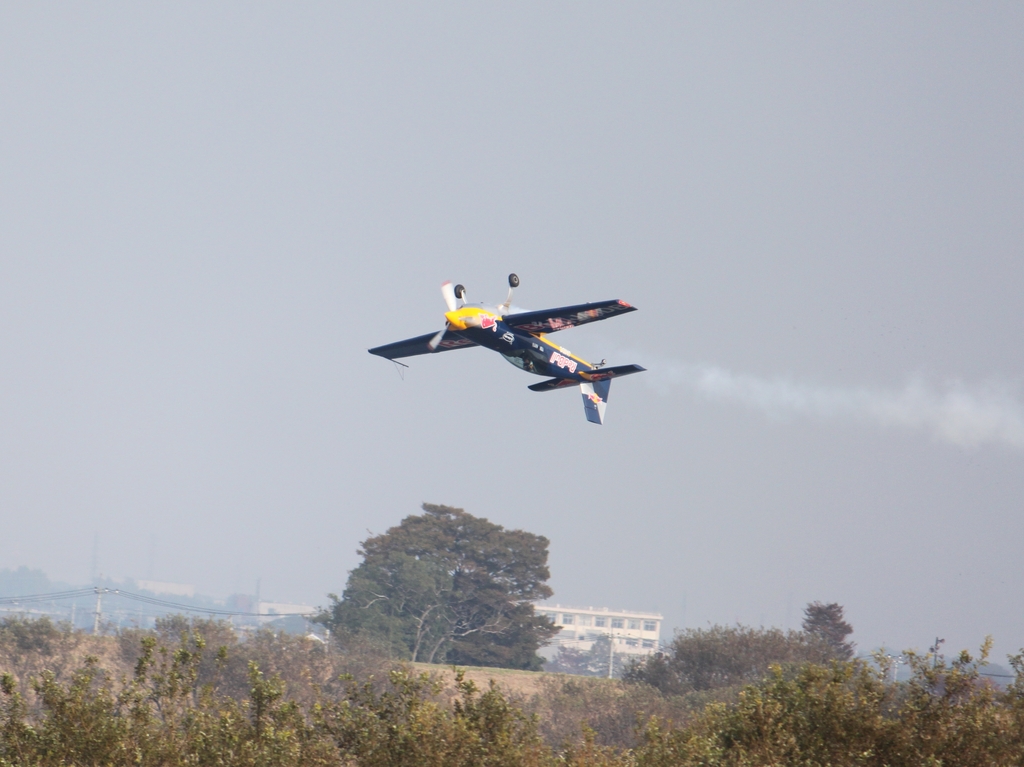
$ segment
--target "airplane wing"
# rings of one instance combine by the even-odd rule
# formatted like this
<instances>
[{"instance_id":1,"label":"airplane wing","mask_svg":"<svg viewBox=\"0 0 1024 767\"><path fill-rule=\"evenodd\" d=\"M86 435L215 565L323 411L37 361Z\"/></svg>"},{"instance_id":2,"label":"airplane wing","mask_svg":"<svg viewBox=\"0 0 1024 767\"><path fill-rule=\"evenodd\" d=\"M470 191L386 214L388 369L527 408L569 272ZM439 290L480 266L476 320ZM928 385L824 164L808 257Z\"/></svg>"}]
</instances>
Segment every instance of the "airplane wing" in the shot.
<instances>
[{"instance_id":1,"label":"airplane wing","mask_svg":"<svg viewBox=\"0 0 1024 767\"><path fill-rule=\"evenodd\" d=\"M369 349L369 353L383 357L390 360L400 358L433 353L479 345L454 331L448 331L442 339L436 350L432 350L428 347L428 343L436 333L430 333L417 337Z\"/></svg>"},{"instance_id":2,"label":"airplane wing","mask_svg":"<svg viewBox=\"0 0 1024 767\"><path fill-rule=\"evenodd\" d=\"M550 391L565 388L578 386L578 381L572 379L552 378L541 382L527 386L530 390L538 392Z\"/></svg>"},{"instance_id":3,"label":"airplane wing","mask_svg":"<svg viewBox=\"0 0 1024 767\"><path fill-rule=\"evenodd\" d=\"M646 371L646 369L636 364L600 368L589 372L586 375L590 380L595 382Z\"/></svg>"},{"instance_id":4,"label":"airplane wing","mask_svg":"<svg viewBox=\"0 0 1024 767\"><path fill-rule=\"evenodd\" d=\"M613 378L646 371L646 369L638 365L632 364L613 367L601 368L586 372L584 375L589 381L595 383L609 381ZM528 386L530 390L540 392L550 391L577 386L580 382L574 379L563 378L553 378ZM606 400L608 390L604 389L602 397Z\"/></svg>"},{"instance_id":5,"label":"airplane wing","mask_svg":"<svg viewBox=\"0 0 1024 767\"><path fill-rule=\"evenodd\" d=\"M505 324L516 330L529 333L549 333L634 311L636 308L620 300L608 300L598 302L544 310L505 315L502 320Z\"/></svg>"}]
</instances>

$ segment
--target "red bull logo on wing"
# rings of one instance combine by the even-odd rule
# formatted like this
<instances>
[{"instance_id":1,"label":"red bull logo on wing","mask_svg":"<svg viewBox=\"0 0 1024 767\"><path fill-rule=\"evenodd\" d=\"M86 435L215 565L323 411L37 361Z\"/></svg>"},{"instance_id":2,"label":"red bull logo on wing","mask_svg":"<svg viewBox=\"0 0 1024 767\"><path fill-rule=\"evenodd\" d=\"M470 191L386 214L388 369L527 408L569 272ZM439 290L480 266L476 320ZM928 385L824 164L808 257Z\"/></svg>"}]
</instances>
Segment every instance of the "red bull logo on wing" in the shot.
<instances>
[{"instance_id":1,"label":"red bull logo on wing","mask_svg":"<svg viewBox=\"0 0 1024 767\"><path fill-rule=\"evenodd\" d=\"M577 362L556 351L552 353L549 362L556 365L561 368L568 369L570 373L575 373L577 368Z\"/></svg>"},{"instance_id":2,"label":"red bull logo on wing","mask_svg":"<svg viewBox=\"0 0 1024 767\"><path fill-rule=\"evenodd\" d=\"M482 314L480 320L480 325L482 329L490 329L496 332L497 326L497 321L492 315Z\"/></svg>"}]
</instances>

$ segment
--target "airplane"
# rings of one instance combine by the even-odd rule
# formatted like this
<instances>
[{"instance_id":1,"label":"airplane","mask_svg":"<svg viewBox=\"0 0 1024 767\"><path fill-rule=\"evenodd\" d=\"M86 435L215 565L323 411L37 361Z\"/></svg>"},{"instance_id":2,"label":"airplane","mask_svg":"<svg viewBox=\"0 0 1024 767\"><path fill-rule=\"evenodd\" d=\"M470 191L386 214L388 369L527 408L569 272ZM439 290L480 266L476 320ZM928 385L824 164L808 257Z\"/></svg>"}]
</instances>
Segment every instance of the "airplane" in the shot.
<instances>
[{"instance_id":1,"label":"airplane","mask_svg":"<svg viewBox=\"0 0 1024 767\"><path fill-rule=\"evenodd\" d=\"M464 286L444 282L440 288L448 310L445 314L445 325L440 331L369 349L369 353L394 361L400 358L478 346L496 351L512 364L529 373L552 377L527 388L541 393L580 385L587 421L599 425L603 423L612 378L643 372L645 368L635 364L607 367L605 361L592 365L550 340L546 334L635 311L636 308L621 300L610 300L537 311L510 313L513 290L521 283L515 273L508 276L509 292L505 303L499 306L468 303Z\"/></svg>"}]
</instances>

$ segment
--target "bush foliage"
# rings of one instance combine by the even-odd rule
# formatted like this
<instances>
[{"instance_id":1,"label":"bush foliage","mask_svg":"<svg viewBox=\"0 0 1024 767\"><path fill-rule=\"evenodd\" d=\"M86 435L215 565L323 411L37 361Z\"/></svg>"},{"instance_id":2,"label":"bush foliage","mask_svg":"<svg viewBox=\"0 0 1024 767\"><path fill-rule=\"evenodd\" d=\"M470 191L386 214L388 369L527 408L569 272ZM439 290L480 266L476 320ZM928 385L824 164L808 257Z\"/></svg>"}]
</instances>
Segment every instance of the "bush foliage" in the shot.
<instances>
[{"instance_id":1,"label":"bush foliage","mask_svg":"<svg viewBox=\"0 0 1024 767\"><path fill-rule=\"evenodd\" d=\"M626 669L623 677L630 681L647 683L668 694L682 694L726 688L755 682L763 678L774 663L783 667L808 663L826 663L835 658L833 647L825 640L814 634L797 631L786 632L776 628L758 629L739 626L713 626L706 629L688 629L677 634L664 652L655 654L635 663Z\"/></svg>"},{"instance_id":2,"label":"bush foliage","mask_svg":"<svg viewBox=\"0 0 1024 767\"><path fill-rule=\"evenodd\" d=\"M1018 765L1024 762L1024 654L1010 659L1017 679L1003 691L987 683L980 670L988 653L987 643L977 659L964 651L950 663L909 653L911 680L897 684L888 683L885 663L835 660L824 663L771 664L763 677L736 687L672 696L646 684L550 675L532 697L514 698L493 684L482 691L458 673L454 690L437 679L366 652L333 650L307 639L262 633L240 642L226 624L169 620L152 632L124 632L119 638L76 635L67 626L0 620L0 766L181 765L419 767L592 765L610 767L802 765L892 765Z\"/></svg>"}]
</instances>

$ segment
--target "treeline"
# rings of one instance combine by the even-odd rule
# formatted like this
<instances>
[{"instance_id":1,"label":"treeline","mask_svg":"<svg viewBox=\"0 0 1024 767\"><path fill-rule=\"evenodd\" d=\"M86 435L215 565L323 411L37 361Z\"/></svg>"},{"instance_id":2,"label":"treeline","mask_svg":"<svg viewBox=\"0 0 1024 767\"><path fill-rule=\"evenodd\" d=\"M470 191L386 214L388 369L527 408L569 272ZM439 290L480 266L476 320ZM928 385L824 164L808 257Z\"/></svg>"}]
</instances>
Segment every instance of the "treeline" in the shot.
<instances>
[{"instance_id":1,"label":"treeline","mask_svg":"<svg viewBox=\"0 0 1024 767\"><path fill-rule=\"evenodd\" d=\"M545 670L586 676L621 677L630 681L647 683L665 693L678 694L734 686L762 679L771 664L826 663L833 660L848 660L853 657L855 645L847 638L854 630L844 619L842 606L836 603L824 604L815 601L805 607L802 631L784 631L776 628L758 629L741 626L715 626L708 629L690 629L679 632L663 651L644 656L627 653L616 653L609 636L598 637L587 651L561 646L552 661L545 665Z\"/></svg>"},{"instance_id":2,"label":"treeline","mask_svg":"<svg viewBox=\"0 0 1024 767\"><path fill-rule=\"evenodd\" d=\"M355 767L592 765L611 767L667 767L671 765L945 765L1018 765L1024 762L1024 656L1010 658L1017 678L1002 691L981 676L988 643L977 658L963 652L951 661L909 654L910 681L890 684L884 664L852 660L770 663L760 671L763 658L752 650L733 678L682 675L689 664L679 653L710 646L712 656L730 646L766 647L762 630L713 628L698 636L681 637L661 660L676 691L665 691L640 678L628 682L547 675L534 693L513 694L494 685L480 689L459 675L453 687L348 640L345 653L305 638L263 632L241 642L225 623L163 620L155 631L128 631L114 637L87 637L46 621L0 621L0 765L262 765L331 765Z\"/></svg>"}]
</instances>

